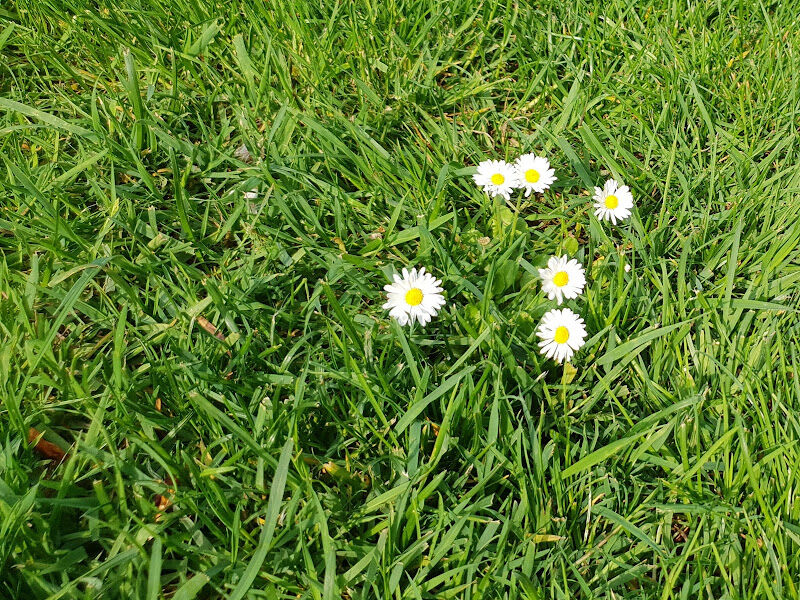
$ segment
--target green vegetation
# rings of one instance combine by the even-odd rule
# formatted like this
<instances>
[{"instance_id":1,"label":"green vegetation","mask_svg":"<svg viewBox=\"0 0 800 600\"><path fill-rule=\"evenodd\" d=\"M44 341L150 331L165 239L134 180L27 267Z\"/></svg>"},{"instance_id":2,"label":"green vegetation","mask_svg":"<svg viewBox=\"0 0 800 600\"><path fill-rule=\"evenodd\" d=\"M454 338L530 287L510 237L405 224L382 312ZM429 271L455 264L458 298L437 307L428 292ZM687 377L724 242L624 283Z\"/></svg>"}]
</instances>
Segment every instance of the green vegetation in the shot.
<instances>
[{"instance_id":1,"label":"green vegetation","mask_svg":"<svg viewBox=\"0 0 800 600\"><path fill-rule=\"evenodd\" d=\"M586 0L538 3L473 0L300 1L14 0L0 5L0 598L334 599L501 598L783 599L800 597L800 63L799 2ZM558 251L576 256L587 269L588 287L570 306L585 318L590 337L570 368L541 357L533 330L551 304L541 294L536 270ZM544 196L489 200L469 178L478 161L535 151L549 156L559 180ZM441 279L449 303L428 327L399 328L383 309L383 285L404 266L425 266ZM615 227L591 217L591 189L611 175L631 186L638 204L633 219Z\"/></svg>"}]
</instances>

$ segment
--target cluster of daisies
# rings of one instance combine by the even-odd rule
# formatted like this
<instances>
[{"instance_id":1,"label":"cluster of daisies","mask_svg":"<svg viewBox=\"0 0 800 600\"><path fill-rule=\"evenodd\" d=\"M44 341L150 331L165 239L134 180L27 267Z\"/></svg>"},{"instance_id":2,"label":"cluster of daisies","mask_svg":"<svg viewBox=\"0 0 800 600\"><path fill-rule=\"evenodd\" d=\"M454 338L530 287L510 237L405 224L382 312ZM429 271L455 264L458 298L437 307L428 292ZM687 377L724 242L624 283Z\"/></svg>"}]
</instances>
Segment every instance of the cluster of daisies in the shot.
<instances>
[{"instance_id":1,"label":"cluster of daisies","mask_svg":"<svg viewBox=\"0 0 800 600\"><path fill-rule=\"evenodd\" d=\"M520 156L513 164L500 160L488 160L480 163L473 177L476 184L481 187L491 196L503 196L507 201L515 189L524 189L526 198L530 196L532 192L541 193L548 189L556 179L553 171L547 158L530 153Z\"/></svg>"},{"instance_id":2,"label":"cluster of daisies","mask_svg":"<svg viewBox=\"0 0 800 600\"><path fill-rule=\"evenodd\" d=\"M418 322L424 327L445 304L441 281L423 269L402 269L402 276L394 274L394 282L385 286L388 298L384 306L401 326ZM557 179L547 158L525 153L513 163L500 160L488 160L480 163L473 177L475 183L491 196L501 196L507 200L516 189L525 190L525 196L546 191ZM587 334L584 320L569 308L554 308L545 313L540 322L536 332L540 340L539 346L542 354L560 363L571 360L575 352L584 345ZM577 298L582 292L586 282L584 267L577 261L564 255L550 257L545 268L539 270L543 294L560 305L566 300ZM610 221L614 224L630 217L633 199L630 189L613 179L608 179L602 188L594 187L594 212L598 219Z\"/></svg>"}]
</instances>

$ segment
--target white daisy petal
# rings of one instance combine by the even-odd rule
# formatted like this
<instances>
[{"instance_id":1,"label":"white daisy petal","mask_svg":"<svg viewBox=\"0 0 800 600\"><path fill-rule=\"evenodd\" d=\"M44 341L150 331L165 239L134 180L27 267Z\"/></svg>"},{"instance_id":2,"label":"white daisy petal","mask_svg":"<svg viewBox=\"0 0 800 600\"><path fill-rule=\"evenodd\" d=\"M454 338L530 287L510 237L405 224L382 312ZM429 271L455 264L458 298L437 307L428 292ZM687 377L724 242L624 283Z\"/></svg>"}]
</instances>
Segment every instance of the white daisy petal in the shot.
<instances>
[{"instance_id":1,"label":"white daisy petal","mask_svg":"<svg viewBox=\"0 0 800 600\"><path fill-rule=\"evenodd\" d=\"M423 328L433 318L446 303L440 286L441 280L436 279L422 267L418 272L415 267L409 272L406 268L402 269L402 279L394 275L395 283L386 285L384 289L387 293L387 302L383 305L384 309L390 310L390 316L396 319L401 326L418 321Z\"/></svg>"},{"instance_id":2,"label":"white daisy petal","mask_svg":"<svg viewBox=\"0 0 800 600\"><path fill-rule=\"evenodd\" d=\"M536 332L538 337L542 340L539 344L541 354L554 359L560 363L571 360L575 352L583 346L587 335L583 319L568 308L554 309L544 315Z\"/></svg>"},{"instance_id":3,"label":"white daisy petal","mask_svg":"<svg viewBox=\"0 0 800 600\"><path fill-rule=\"evenodd\" d=\"M532 192L541 193L546 190L557 180L547 158L530 153L520 156L516 161L514 165L519 187L525 190L525 196L529 197Z\"/></svg>"},{"instance_id":4,"label":"white daisy petal","mask_svg":"<svg viewBox=\"0 0 800 600\"><path fill-rule=\"evenodd\" d=\"M518 185L517 171L514 166L504 161L498 160L488 160L480 163L477 168L477 172L472 176L475 183L491 196L503 196L506 200L510 199L510 195Z\"/></svg>"},{"instance_id":5,"label":"white daisy petal","mask_svg":"<svg viewBox=\"0 0 800 600\"><path fill-rule=\"evenodd\" d=\"M539 269L539 274L542 281L542 289L549 299L555 299L559 305L566 299L576 298L582 292L586 282L584 269L577 260L569 258L565 255L559 257L553 256L548 260L547 268Z\"/></svg>"},{"instance_id":6,"label":"white daisy petal","mask_svg":"<svg viewBox=\"0 0 800 600\"><path fill-rule=\"evenodd\" d=\"M633 206L633 196L628 186L622 185L612 178L605 182L603 188L595 187L594 200L594 213L599 220L609 220L616 225L617 221L621 221L630 217Z\"/></svg>"}]
</instances>

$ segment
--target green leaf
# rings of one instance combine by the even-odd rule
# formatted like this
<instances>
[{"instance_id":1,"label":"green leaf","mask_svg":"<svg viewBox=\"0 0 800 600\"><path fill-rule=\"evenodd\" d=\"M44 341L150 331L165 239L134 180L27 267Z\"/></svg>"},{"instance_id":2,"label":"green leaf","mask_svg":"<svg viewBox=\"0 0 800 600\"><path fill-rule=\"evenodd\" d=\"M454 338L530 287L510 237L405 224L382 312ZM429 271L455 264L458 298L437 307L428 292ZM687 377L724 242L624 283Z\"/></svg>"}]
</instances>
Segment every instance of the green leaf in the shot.
<instances>
[{"instance_id":1,"label":"green leaf","mask_svg":"<svg viewBox=\"0 0 800 600\"><path fill-rule=\"evenodd\" d=\"M197 597L198 594L202 589L211 579L204 573L199 573L188 579L181 587L177 589L171 600L191 600Z\"/></svg>"},{"instance_id":2,"label":"green leaf","mask_svg":"<svg viewBox=\"0 0 800 600\"><path fill-rule=\"evenodd\" d=\"M258 574L270 548L279 515L288 474L288 470L294 446L294 442L290 437L283 446L271 486L265 519L258 545L250 561L241 578L231 594L228 600L241 600L250 589Z\"/></svg>"},{"instance_id":3,"label":"green leaf","mask_svg":"<svg viewBox=\"0 0 800 600\"><path fill-rule=\"evenodd\" d=\"M617 440L593 452L574 463L563 469L561 473L562 478L566 478L589 469L595 465L605 460L634 443L638 439L637 435Z\"/></svg>"},{"instance_id":4,"label":"green leaf","mask_svg":"<svg viewBox=\"0 0 800 600\"><path fill-rule=\"evenodd\" d=\"M456 386L463 378L471 373L476 368L473 366L464 369L448 377L444 382L418 402L411 406L396 424L394 430L396 434L402 433L419 415L428 405L448 392Z\"/></svg>"}]
</instances>

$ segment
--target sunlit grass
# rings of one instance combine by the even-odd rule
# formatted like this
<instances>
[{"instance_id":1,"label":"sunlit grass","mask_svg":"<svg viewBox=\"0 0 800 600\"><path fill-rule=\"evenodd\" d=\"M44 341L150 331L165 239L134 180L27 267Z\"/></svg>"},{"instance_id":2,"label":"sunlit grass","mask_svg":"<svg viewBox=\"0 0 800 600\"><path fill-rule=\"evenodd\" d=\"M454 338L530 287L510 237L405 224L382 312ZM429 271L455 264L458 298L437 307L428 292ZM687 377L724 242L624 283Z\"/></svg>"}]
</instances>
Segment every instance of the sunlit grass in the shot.
<instances>
[{"instance_id":1,"label":"sunlit grass","mask_svg":"<svg viewBox=\"0 0 800 600\"><path fill-rule=\"evenodd\" d=\"M800 533L800 380L800 158L798 154L800 42L799 3L601 2L516 4L471 0L440 2L116 2L90 6L76 0L46 0L0 5L0 598L558 598L797 598ZM551 255L574 255L586 269L587 284L580 298L564 303L586 320L587 343L566 368L540 356L535 328L548 307L537 276ZM387 317L383 286L405 266L424 266L442 281L448 304L426 328L401 328ZM548 157L558 179L546 193L489 200L472 182L473 166L488 158L512 161L528 151ZM631 219L616 226L593 217L592 189L612 177L630 186L637 204Z\"/></svg>"}]
</instances>

